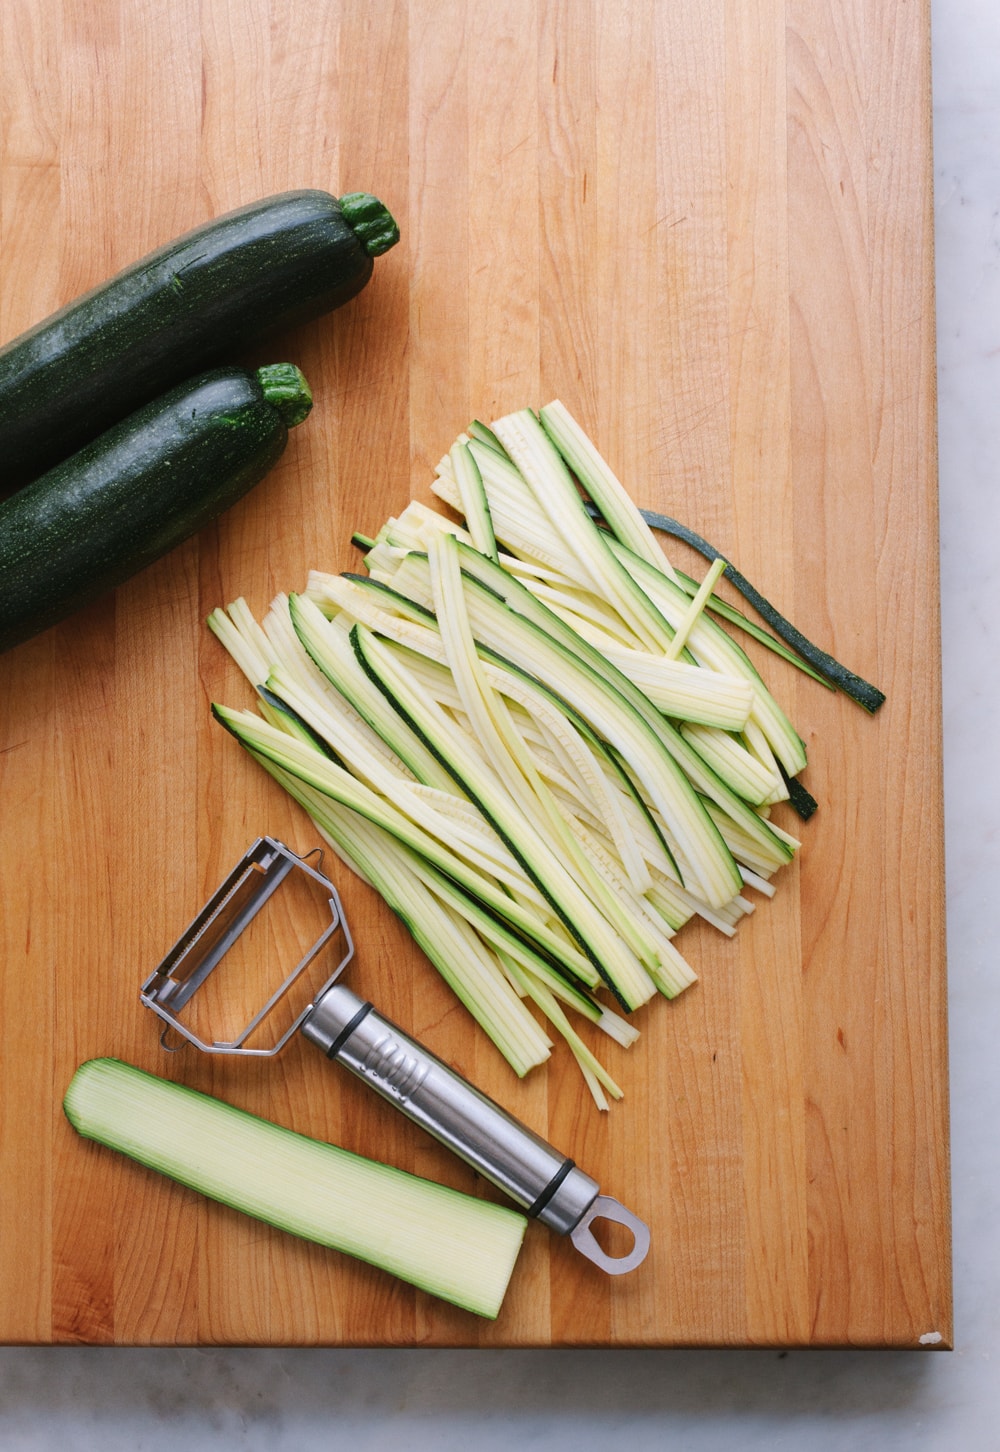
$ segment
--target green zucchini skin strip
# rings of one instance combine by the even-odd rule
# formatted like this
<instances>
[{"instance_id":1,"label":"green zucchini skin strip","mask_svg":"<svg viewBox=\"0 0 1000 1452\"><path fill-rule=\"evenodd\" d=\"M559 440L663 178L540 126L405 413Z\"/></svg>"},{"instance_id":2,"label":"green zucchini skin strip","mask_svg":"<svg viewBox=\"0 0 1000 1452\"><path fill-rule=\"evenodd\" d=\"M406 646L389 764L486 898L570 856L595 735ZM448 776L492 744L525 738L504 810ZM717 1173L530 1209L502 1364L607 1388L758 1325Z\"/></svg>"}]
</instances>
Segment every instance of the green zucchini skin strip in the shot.
<instances>
[{"instance_id":1,"label":"green zucchini skin strip","mask_svg":"<svg viewBox=\"0 0 1000 1452\"><path fill-rule=\"evenodd\" d=\"M801 820L808 820L818 808L818 802L797 778L791 777L782 772L789 794L789 801Z\"/></svg>"},{"instance_id":2,"label":"green zucchini skin strip","mask_svg":"<svg viewBox=\"0 0 1000 1452\"><path fill-rule=\"evenodd\" d=\"M356 1257L490 1320L498 1314L528 1223L516 1210L471 1196L285 1128L205 1094L111 1058L91 1059L78 1068L63 1098L65 1116L80 1135L119 1152L212 1199L297 1236Z\"/></svg>"},{"instance_id":3,"label":"green zucchini skin strip","mask_svg":"<svg viewBox=\"0 0 1000 1452\"><path fill-rule=\"evenodd\" d=\"M775 608L732 564L727 561L725 576L781 638L794 649L817 671L870 713L876 712L887 699L882 691L842 665L837 660L810 641ZM694 531L668 516L655 511L643 509L641 513L650 527L682 540L711 561L724 556Z\"/></svg>"},{"instance_id":4,"label":"green zucchini skin strip","mask_svg":"<svg viewBox=\"0 0 1000 1452\"><path fill-rule=\"evenodd\" d=\"M736 626L778 656L793 665L803 673L830 691L836 691L834 683L806 662L804 658L780 639L758 625L745 614L717 595L713 595L704 607L714 615ZM700 583L697 579L687 574L675 566L674 571L677 580L690 595L694 596Z\"/></svg>"}]
</instances>

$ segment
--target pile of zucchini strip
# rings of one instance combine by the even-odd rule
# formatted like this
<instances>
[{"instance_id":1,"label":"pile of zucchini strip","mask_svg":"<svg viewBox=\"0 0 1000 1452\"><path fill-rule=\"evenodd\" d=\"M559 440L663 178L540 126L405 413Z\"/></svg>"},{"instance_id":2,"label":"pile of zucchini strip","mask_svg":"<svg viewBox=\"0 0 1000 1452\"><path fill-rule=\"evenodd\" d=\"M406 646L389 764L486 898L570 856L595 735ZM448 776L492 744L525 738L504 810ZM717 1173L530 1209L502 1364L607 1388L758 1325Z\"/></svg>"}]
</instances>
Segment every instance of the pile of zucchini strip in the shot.
<instances>
[{"instance_id":1,"label":"pile of zucchini strip","mask_svg":"<svg viewBox=\"0 0 1000 1452\"><path fill-rule=\"evenodd\" d=\"M628 1016L658 995L673 998L696 980L674 939L696 915L729 936L754 906L746 890L772 896L774 874L791 860L800 843L769 818L806 762L805 746L746 654L707 609L721 564L691 594L625 490L561 403L469 427L441 460L432 488L449 512L414 501L366 540L363 573L311 573L301 593L278 596L260 622L242 598L210 615L208 624L257 691L256 711L213 706L215 716L300 804L339 859L380 893L518 1076L547 1060L557 1037L566 1042L599 1108L622 1093L591 1047L595 1027L626 1047L638 1036Z\"/></svg>"}]
</instances>

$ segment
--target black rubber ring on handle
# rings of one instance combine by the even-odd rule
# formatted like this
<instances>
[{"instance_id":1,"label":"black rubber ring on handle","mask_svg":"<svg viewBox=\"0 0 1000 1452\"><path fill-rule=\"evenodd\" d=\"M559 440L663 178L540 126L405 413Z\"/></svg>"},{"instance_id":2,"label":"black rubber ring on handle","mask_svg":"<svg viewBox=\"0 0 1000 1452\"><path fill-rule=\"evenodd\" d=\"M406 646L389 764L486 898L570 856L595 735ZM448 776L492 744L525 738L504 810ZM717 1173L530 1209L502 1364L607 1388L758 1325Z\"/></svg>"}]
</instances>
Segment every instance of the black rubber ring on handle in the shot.
<instances>
[{"instance_id":1,"label":"black rubber ring on handle","mask_svg":"<svg viewBox=\"0 0 1000 1452\"><path fill-rule=\"evenodd\" d=\"M575 1167L575 1163L571 1158L567 1158L545 1188L529 1208L524 1211L529 1218L536 1218L550 1201L568 1175Z\"/></svg>"},{"instance_id":2,"label":"black rubber ring on handle","mask_svg":"<svg viewBox=\"0 0 1000 1452\"><path fill-rule=\"evenodd\" d=\"M341 1049L367 1015L373 1010L374 1006L372 1002L366 1002L362 1006L342 1029L326 1052L331 1061L337 1057Z\"/></svg>"}]
</instances>

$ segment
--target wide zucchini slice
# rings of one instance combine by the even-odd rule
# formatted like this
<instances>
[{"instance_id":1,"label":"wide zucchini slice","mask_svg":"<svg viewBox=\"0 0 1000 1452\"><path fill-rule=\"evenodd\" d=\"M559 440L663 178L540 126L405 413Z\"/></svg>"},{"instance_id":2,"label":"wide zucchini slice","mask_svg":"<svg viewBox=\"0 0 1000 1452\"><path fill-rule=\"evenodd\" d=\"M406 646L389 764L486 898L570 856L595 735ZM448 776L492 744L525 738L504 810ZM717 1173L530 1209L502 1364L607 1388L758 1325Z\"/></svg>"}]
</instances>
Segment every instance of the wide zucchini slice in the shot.
<instances>
[{"instance_id":1,"label":"wide zucchini slice","mask_svg":"<svg viewBox=\"0 0 1000 1452\"><path fill-rule=\"evenodd\" d=\"M193 1089L152 1075L115 1058L87 1060L75 1073L64 1098L65 1115L80 1135L113 1149L210 1198L282 1230L366 1261L436 1296L491 1320L498 1314L518 1256L527 1223L524 1215L284 1128Z\"/></svg>"}]
</instances>

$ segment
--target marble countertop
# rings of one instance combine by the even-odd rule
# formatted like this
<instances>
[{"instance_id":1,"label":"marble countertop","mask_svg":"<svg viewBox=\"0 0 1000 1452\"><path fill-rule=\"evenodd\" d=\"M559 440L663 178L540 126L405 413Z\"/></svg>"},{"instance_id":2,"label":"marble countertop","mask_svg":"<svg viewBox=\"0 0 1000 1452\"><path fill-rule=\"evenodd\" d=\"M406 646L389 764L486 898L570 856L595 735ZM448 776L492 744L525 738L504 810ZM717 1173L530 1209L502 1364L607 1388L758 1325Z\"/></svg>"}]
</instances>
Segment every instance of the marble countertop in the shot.
<instances>
[{"instance_id":1,"label":"marble countertop","mask_svg":"<svg viewBox=\"0 0 1000 1452\"><path fill-rule=\"evenodd\" d=\"M1000 983L988 910L1000 879L1000 788L990 752L996 734L991 711L1000 709L1000 580L993 543L1000 533L1000 14L995 0L932 0L933 32L941 522L957 1350L947 1354L820 1352L541 1352L0 1349L0 1447L13 1452L64 1444L75 1452L171 1452L179 1444L280 1452L349 1444L357 1452L394 1442L414 1450L505 1449L512 1443L558 1449L628 1445L635 1452L671 1445L694 1452L722 1449L857 1449L984 1452L999 1445L1000 1381L992 1365L992 1338L1000 1332L997 1123L1000 1118Z\"/></svg>"}]
</instances>

